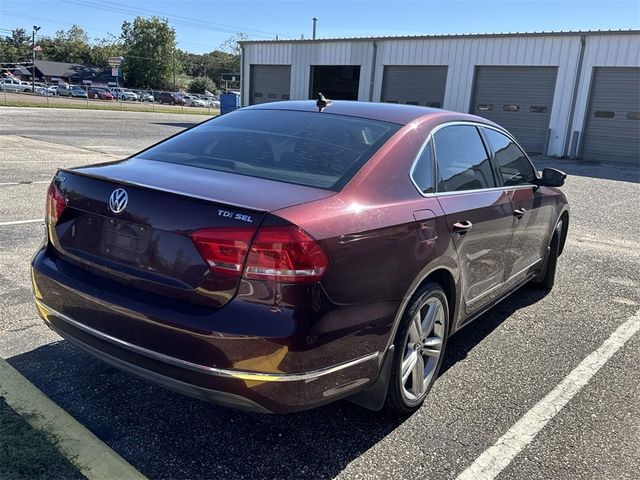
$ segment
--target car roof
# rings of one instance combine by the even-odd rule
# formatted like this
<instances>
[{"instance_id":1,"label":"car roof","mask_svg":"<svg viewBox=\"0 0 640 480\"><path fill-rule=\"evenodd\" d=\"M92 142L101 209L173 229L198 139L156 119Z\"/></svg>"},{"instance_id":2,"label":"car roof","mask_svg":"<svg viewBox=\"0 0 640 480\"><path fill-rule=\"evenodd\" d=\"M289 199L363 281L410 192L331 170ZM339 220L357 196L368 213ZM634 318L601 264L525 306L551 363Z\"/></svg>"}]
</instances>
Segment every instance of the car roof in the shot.
<instances>
[{"instance_id":1,"label":"car roof","mask_svg":"<svg viewBox=\"0 0 640 480\"><path fill-rule=\"evenodd\" d=\"M453 119L468 120L489 124L494 123L482 118L467 114L449 111L437 108L400 104L336 100L324 109L323 113L358 117L395 123L405 125L419 118L431 118L442 117L448 121ZM249 106L242 109L271 110L285 110L317 112L318 108L315 100L302 100L298 101L291 101L273 102Z\"/></svg>"}]
</instances>

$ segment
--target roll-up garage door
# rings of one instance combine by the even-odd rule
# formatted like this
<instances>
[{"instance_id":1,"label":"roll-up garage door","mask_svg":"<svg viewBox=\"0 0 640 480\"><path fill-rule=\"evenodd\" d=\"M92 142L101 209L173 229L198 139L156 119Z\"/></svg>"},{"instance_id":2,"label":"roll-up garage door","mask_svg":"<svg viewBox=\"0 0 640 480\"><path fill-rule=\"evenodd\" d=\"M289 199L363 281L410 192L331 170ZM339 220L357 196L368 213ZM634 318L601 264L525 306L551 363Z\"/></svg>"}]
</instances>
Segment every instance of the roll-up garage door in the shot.
<instances>
[{"instance_id":1,"label":"roll-up garage door","mask_svg":"<svg viewBox=\"0 0 640 480\"><path fill-rule=\"evenodd\" d=\"M510 131L528 152L537 153L545 153L548 134L549 123L557 75L557 67L483 66L477 66L475 72L474 87L470 112L494 121Z\"/></svg>"},{"instance_id":2,"label":"roll-up garage door","mask_svg":"<svg viewBox=\"0 0 640 480\"><path fill-rule=\"evenodd\" d=\"M250 70L250 104L258 104L277 101L289 100L290 96L290 87L291 67L288 65L251 65Z\"/></svg>"},{"instance_id":3,"label":"roll-up garage door","mask_svg":"<svg viewBox=\"0 0 640 480\"><path fill-rule=\"evenodd\" d=\"M419 105L431 107L442 108L446 86L447 66L384 66L381 101L383 102Z\"/></svg>"},{"instance_id":4,"label":"roll-up garage door","mask_svg":"<svg viewBox=\"0 0 640 480\"><path fill-rule=\"evenodd\" d=\"M580 157L586 159L630 163L638 163L640 159L640 68L632 67L599 67L594 69L588 109Z\"/></svg>"}]
</instances>

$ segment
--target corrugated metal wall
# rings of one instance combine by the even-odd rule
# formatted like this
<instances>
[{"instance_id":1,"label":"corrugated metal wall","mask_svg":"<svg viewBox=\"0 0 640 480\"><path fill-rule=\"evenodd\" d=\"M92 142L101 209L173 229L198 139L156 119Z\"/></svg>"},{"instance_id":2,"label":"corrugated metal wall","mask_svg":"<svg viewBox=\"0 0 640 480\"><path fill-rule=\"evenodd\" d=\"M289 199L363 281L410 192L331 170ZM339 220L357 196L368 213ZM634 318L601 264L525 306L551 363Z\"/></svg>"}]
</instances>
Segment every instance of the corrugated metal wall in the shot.
<instances>
[{"instance_id":1,"label":"corrugated metal wall","mask_svg":"<svg viewBox=\"0 0 640 480\"><path fill-rule=\"evenodd\" d=\"M368 96L374 47L371 42L361 41L353 41L349 42L341 41L332 42L328 41L324 42L286 43L278 43L250 44L245 47L244 66L244 71L248 73L250 64L291 64L291 99L308 99L309 95L310 75L310 66L315 65L361 65L358 99L362 101L368 100ZM248 83L246 78L244 84L243 98L249 98Z\"/></svg>"},{"instance_id":2,"label":"corrugated metal wall","mask_svg":"<svg viewBox=\"0 0 640 480\"><path fill-rule=\"evenodd\" d=\"M469 112L475 66L556 66L558 71L549 126L551 130L547 154L561 156L568 145L567 126L570 120L581 47L580 34L534 35L477 36L479 37L398 39L384 38L373 40L359 40L245 43L243 71L248 73L250 64L291 64L291 99L308 99L310 65L361 65L360 81L358 99L362 101L380 101L383 81L384 65L447 65L448 71L444 102L444 109ZM589 92L593 66L640 66L640 34L599 34L595 32L587 35L583 61L571 131L582 131ZM249 81L245 77L243 99L249 99ZM371 86L371 67L375 64L374 81ZM377 51L375 63L373 58L376 47Z\"/></svg>"}]
</instances>

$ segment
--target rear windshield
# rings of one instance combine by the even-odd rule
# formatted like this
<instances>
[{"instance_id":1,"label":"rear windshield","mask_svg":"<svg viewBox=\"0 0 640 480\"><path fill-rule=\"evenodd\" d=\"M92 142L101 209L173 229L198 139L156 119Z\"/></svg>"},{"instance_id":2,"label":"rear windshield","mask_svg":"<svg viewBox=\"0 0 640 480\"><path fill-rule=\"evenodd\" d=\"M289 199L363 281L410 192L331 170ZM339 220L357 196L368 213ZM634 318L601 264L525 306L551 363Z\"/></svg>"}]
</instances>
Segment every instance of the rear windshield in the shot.
<instances>
[{"instance_id":1,"label":"rear windshield","mask_svg":"<svg viewBox=\"0 0 640 480\"><path fill-rule=\"evenodd\" d=\"M396 124L352 117L310 112L271 110L240 110L216 118L174 137L139 154L138 158L174 163L333 190L340 190L367 161L401 126Z\"/></svg>"}]
</instances>

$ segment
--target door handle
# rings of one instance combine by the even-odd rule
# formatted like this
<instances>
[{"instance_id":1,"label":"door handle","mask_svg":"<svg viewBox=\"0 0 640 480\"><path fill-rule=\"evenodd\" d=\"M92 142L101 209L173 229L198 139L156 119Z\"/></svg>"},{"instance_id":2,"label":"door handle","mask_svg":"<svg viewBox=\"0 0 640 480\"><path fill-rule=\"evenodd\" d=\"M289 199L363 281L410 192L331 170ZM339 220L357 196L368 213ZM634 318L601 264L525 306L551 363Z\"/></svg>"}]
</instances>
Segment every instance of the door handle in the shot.
<instances>
[{"instance_id":1,"label":"door handle","mask_svg":"<svg viewBox=\"0 0 640 480\"><path fill-rule=\"evenodd\" d=\"M527 210L523 208L519 208L514 210L513 215L520 219L526 214Z\"/></svg>"},{"instance_id":2,"label":"door handle","mask_svg":"<svg viewBox=\"0 0 640 480\"><path fill-rule=\"evenodd\" d=\"M458 222L453 224L452 228L453 232L457 233L460 235L464 235L471 229L473 225L472 222L468 221L461 221L463 222Z\"/></svg>"}]
</instances>

